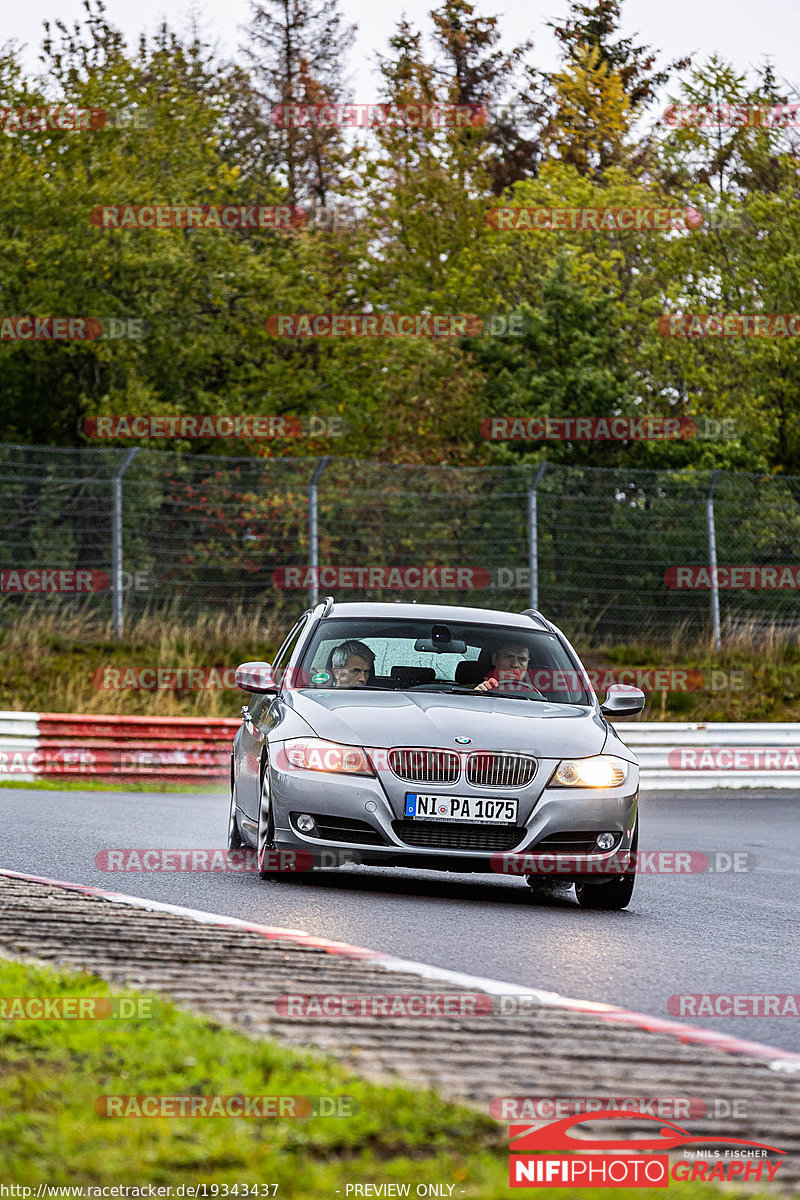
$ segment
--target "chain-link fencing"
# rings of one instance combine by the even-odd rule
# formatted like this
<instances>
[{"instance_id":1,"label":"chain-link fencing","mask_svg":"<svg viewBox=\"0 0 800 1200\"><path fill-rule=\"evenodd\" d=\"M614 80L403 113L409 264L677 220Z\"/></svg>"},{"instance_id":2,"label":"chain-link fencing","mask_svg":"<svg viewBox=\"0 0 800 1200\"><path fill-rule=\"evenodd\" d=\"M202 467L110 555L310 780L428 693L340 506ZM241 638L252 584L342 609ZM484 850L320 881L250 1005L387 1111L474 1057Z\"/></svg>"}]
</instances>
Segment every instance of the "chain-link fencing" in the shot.
<instances>
[{"instance_id":1,"label":"chain-link fencing","mask_svg":"<svg viewBox=\"0 0 800 1200\"><path fill-rule=\"evenodd\" d=\"M790 627L798 623L800 515L800 478L728 472L603 469L560 466L453 467L391 464L341 459L247 458L183 454L146 449L30 447L0 444L0 590L0 620L9 621L21 606L52 604L53 594L114 620L115 631L147 609L185 613L300 609L319 594L332 594L339 600L400 599L517 610L532 604L573 633L597 637L667 636L681 626L697 634L713 628L714 605L718 602L722 634L742 622Z\"/></svg>"}]
</instances>

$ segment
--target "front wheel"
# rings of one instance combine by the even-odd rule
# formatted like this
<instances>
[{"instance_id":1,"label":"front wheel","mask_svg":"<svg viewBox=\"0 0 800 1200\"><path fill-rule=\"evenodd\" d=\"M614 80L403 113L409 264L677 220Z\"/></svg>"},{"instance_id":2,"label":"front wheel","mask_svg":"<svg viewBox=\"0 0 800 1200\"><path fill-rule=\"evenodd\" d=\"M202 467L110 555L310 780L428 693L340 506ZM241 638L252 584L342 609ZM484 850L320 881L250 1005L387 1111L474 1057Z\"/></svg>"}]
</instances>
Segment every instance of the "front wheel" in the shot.
<instances>
[{"instance_id":1,"label":"front wheel","mask_svg":"<svg viewBox=\"0 0 800 1200\"><path fill-rule=\"evenodd\" d=\"M232 783L231 790L231 801L229 815L227 846L228 850L237 850L245 848L246 844L242 838L239 829L236 814L237 813L235 784Z\"/></svg>"},{"instance_id":2,"label":"front wheel","mask_svg":"<svg viewBox=\"0 0 800 1200\"><path fill-rule=\"evenodd\" d=\"M576 884L576 897L579 905L588 909L603 910L621 910L627 907L631 900L636 876L632 874L618 877L607 883L584 883Z\"/></svg>"},{"instance_id":3,"label":"front wheel","mask_svg":"<svg viewBox=\"0 0 800 1200\"><path fill-rule=\"evenodd\" d=\"M577 902L581 907L597 910L621 910L627 907L632 897L636 876L635 857L634 866L630 872L613 878L606 882L582 882L575 885ZM638 817L630 849L635 855L638 850Z\"/></svg>"},{"instance_id":4,"label":"front wheel","mask_svg":"<svg viewBox=\"0 0 800 1200\"><path fill-rule=\"evenodd\" d=\"M278 873L273 870L265 869L263 865L270 851L275 849L274 833L275 829L268 783L269 764L267 763L264 770L261 787L258 820L257 849L257 857L259 873L262 880L274 879Z\"/></svg>"}]
</instances>

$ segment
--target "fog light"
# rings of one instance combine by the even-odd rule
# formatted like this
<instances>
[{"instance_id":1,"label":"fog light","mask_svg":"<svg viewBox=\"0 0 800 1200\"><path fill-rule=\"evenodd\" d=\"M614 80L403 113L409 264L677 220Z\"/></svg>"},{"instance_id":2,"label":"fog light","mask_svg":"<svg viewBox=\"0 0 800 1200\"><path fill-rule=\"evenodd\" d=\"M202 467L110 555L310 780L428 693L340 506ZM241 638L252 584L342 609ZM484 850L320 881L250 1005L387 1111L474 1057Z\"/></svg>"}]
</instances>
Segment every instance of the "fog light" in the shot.
<instances>
[{"instance_id":1,"label":"fog light","mask_svg":"<svg viewBox=\"0 0 800 1200\"><path fill-rule=\"evenodd\" d=\"M313 834L317 832L314 818L309 814L299 814L296 819L296 825L299 831L309 834Z\"/></svg>"},{"instance_id":2,"label":"fog light","mask_svg":"<svg viewBox=\"0 0 800 1200\"><path fill-rule=\"evenodd\" d=\"M612 849L617 839L617 835L610 832L604 832L597 835L596 844L599 851L606 852Z\"/></svg>"}]
</instances>

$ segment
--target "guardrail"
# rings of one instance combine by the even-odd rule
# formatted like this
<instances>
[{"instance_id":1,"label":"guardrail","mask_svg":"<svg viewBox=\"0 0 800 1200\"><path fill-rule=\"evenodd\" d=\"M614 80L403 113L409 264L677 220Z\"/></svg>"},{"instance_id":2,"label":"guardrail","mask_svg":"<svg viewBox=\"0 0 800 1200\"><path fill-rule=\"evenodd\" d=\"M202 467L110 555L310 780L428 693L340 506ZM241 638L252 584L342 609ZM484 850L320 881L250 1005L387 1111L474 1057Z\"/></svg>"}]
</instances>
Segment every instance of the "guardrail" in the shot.
<instances>
[{"instance_id":1,"label":"guardrail","mask_svg":"<svg viewBox=\"0 0 800 1200\"><path fill-rule=\"evenodd\" d=\"M20 712L0 712L0 778L31 782L39 778L90 779L138 779L144 782L171 778L177 781L222 782L229 778L231 742L240 721L228 718L187 718Z\"/></svg>"},{"instance_id":2,"label":"guardrail","mask_svg":"<svg viewBox=\"0 0 800 1200\"><path fill-rule=\"evenodd\" d=\"M228 778L230 745L240 721L230 718L168 718L21 712L0 712L0 777L29 782L42 777L157 780L162 779L221 783ZM640 758L643 791L731 787L800 788L800 723L665 723L630 721L617 725L622 738Z\"/></svg>"},{"instance_id":3,"label":"guardrail","mask_svg":"<svg viewBox=\"0 0 800 1200\"><path fill-rule=\"evenodd\" d=\"M621 737L640 759L642 791L711 788L800 788L800 723L724 723L620 722L617 727Z\"/></svg>"}]
</instances>

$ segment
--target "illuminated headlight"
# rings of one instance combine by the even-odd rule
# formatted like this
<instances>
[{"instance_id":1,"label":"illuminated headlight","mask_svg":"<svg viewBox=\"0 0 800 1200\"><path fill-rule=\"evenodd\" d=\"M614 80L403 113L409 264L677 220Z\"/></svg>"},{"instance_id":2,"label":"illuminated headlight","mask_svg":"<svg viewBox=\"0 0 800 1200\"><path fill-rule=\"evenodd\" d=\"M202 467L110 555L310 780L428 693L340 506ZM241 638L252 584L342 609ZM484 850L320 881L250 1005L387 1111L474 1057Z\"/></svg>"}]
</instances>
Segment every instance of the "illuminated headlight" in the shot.
<instances>
[{"instance_id":1,"label":"illuminated headlight","mask_svg":"<svg viewBox=\"0 0 800 1200\"><path fill-rule=\"evenodd\" d=\"M291 765L298 768L321 772L363 775L373 775L374 773L365 753L361 748L333 743L317 738L303 738L285 742L285 756Z\"/></svg>"},{"instance_id":2,"label":"illuminated headlight","mask_svg":"<svg viewBox=\"0 0 800 1200\"><path fill-rule=\"evenodd\" d=\"M551 786L598 788L612 788L620 786L626 781L628 773L628 765L624 760L608 755L601 755L590 758L573 760L562 760L551 781Z\"/></svg>"}]
</instances>

